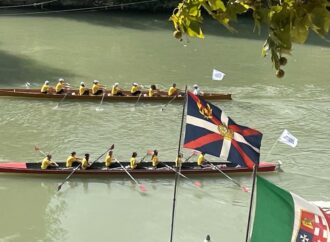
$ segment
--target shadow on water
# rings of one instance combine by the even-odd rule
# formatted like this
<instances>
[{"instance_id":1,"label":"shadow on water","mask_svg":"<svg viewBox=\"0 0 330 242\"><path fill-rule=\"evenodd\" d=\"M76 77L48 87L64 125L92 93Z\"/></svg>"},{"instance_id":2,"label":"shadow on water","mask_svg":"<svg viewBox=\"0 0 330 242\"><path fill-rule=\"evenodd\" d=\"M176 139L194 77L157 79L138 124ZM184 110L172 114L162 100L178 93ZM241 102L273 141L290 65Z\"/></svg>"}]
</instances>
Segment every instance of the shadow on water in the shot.
<instances>
[{"instance_id":1,"label":"shadow on water","mask_svg":"<svg viewBox=\"0 0 330 242\"><path fill-rule=\"evenodd\" d=\"M143 11L144 12L131 11L109 10L89 10L91 11L79 12L57 13L51 13L40 12L43 14L27 15L22 15L25 13L20 11L22 17L46 17L63 18L95 25L116 28L126 28L136 30L150 31L165 30L172 32L174 29L172 23L168 20L172 12L155 13ZM248 15L239 17L238 21L232 22L232 26L238 31L234 33L230 31L206 14L204 14L204 19L203 31L206 37L209 35L216 36L245 39L265 40L268 32L265 26L262 27L260 34L256 31L254 33L254 20ZM305 44L330 47L330 34L326 35L329 41L323 39L318 36L314 32L310 32L309 37ZM7 12L0 12L0 18L2 14L6 15ZM25 12L34 13L31 10L26 10ZM18 12L15 16L20 16ZM10 12L10 13L14 14L16 13Z\"/></svg>"},{"instance_id":2,"label":"shadow on water","mask_svg":"<svg viewBox=\"0 0 330 242\"><path fill-rule=\"evenodd\" d=\"M25 84L28 80L28 82L33 81L42 81L48 79L50 80L59 78L59 76L74 77L74 74L64 70L51 67L46 64L48 63L40 63L32 60L26 57L12 55L3 51L0 51L0 71L1 75L0 78L0 85L14 85Z\"/></svg>"}]
</instances>

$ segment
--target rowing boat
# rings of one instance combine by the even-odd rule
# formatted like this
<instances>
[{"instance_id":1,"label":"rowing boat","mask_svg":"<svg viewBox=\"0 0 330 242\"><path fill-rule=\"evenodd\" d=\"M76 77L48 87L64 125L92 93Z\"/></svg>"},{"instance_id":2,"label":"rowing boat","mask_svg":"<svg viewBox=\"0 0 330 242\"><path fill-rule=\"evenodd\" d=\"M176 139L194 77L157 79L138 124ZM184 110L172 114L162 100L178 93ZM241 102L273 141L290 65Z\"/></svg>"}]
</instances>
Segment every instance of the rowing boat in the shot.
<instances>
[{"instance_id":1,"label":"rowing boat","mask_svg":"<svg viewBox=\"0 0 330 242\"><path fill-rule=\"evenodd\" d=\"M7 163L0 163L0 172L5 173L15 173L38 174L48 175L51 174L55 175L64 174L71 174L72 169L65 168L65 162L58 162L59 167L51 167L44 170L40 169L41 163L22 162L9 162ZM152 167L150 162L143 162L139 163L137 168L132 170L128 168L129 172L133 175L148 175L153 176L174 174L172 167L174 166L174 162L169 162L168 161L159 163L156 169ZM122 169L119 163L113 163L109 169L105 168L103 163L94 162L87 170L79 169L74 174L89 175L125 175L125 170ZM206 166L202 168L195 162L187 162L182 164L181 173L184 174L201 176L206 175L219 174L218 170L211 166ZM212 162L212 164L226 173L252 173L251 169L244 167L236 167L234 164L225 162ZM258 171L263 172L273 172L279 169L281 163L261 162ZM72 167L77 167L81 163L74 162ZM130 162L120 162L124 166L128 166Z\"/></svg>"},{"instance_id":2,"label":"rowing boat","mask_svg":"<svg viewBox=\"0 0 330 242\"><path fill-rule=\"evenodd\" d=\"M58 94L54 93L44 94L40 92L40 89L13 89L5 88L0 90L0 96L19 97L29 98L52 99L61 99L66 95L66 100L70 99L73 100L100 101L103 95L78 95L79 91L75 89L70 89L64 94ZM143 91L141 96L131 96L129 91L123 91L124 96L114 96L110 94L107 90L104 94L104 101L137 101L139 98L139 101L170 101L174 96L168 96L167 92L161 91L159 92L159 96L149 97L146 91ZM203 94L204 99L211 100L231 100L231 94L219 93L212 93L208 92ZM180 95L175 98L175 100L183 100L185 95Z\"/></svg>"}]
</instances>

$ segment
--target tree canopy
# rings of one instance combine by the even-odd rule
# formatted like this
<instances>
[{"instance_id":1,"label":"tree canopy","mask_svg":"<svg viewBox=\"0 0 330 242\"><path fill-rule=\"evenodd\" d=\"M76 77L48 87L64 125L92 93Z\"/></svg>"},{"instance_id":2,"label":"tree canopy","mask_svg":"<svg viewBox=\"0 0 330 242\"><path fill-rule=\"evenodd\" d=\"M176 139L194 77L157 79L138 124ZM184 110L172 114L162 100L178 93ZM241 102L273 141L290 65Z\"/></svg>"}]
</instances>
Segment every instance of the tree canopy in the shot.
<instances>
[{"instance_id":1,"label":"tree canopy","mask_svg":"<svg viewBox=\"0 0 330 242\"><path fill-rule=\"evenodd\" d=\"M330 13L328 9L330 6L330 1L326 0L230 0L226 1L218 0L182 0L174 10L170 19L173 23L175 30L173 34L175 38L182 40L182 35L185 34L192 37L205 38L202 30L203 18L202 14L206 12L221 24L231 31L236 31L231 23L237 19L239 15L251 12L255 23L255 30L260 31L262 24L268 27L268 35L262 48L262 56L266 56L270 53L271 60L276 70L276 77L284 77L284 71L282 68L287 62L287 58L282 56L291 52L293 43L305 43L308 37L309 32L313 31L324 39L329 30L330 26Z\"/></svg>"}]
</instances>

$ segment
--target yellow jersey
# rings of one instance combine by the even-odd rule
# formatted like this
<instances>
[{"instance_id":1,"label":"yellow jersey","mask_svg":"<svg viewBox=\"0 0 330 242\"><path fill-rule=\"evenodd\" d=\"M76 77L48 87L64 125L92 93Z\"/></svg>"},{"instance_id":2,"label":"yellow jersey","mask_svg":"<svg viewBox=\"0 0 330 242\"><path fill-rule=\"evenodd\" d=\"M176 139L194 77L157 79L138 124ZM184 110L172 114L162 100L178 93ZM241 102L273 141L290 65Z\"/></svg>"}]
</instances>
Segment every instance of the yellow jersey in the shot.
<instances>
[{"instance_id":1,"label":"yellow jersey","mask_svg":"<svg viewBox=\"0 0 330 242\"><path fill-rule=\"evenodd\" d=\"M68 168L72 167L72 163L78 159L74 156L71 156L71 155L67 158L66 163L66 167Z\"/></svg>"},{"instance_id":2,"label":"yellow jersey","mask_svg":"<svg viewBox=\"0 0 330 242\"><path fill-rule=\"evenodd\" d=\"M131 92L132 94L138 91L139 89L139 87L137 86L132 86L131 88Z\"/></svg>"},{"instance_id":3,"label":"yellow jersey","mask_svg":"<svg viewBox=\"0 0 330 242\"><path fill-rule=\"evenodd\" d=\"M119 89L118 87L114 86L113 86L111 90L111 94L114 95L116 95L118 93Z\"/></svg>"},{"instance_id":4,"label":"yellow jersey","mask_svg":"<svg viewBox=\"0 0 330 242\"><path fill-rule=\"evenodd\" d=\"M59 82L59 84L58 82L55 88L55 91L58 92L62 90L63 88L64 90L64 84Z\"/></svg>"},{"instance_id":5,"label":"yellow jersey","mask_svg":"<svg viewBox=\"0 0 330 242\"><path fill-rule=\"evenodd\" d=\"M204 155L202 154L201 154L198 156L197 163L200 167L205 161Z\"/></svg>"},{"instance_id":6,"label":"yellow jersey","mask_svg":"<svg viewBox=\"0 0 330 242\"><path fill-rule=\"evenodd\" d=\"M112 163L112 158L113 160L112 156L111 156L108 154L105 159L105 165L106 167L110 167Z\"/></svg>"},{"instance_id":7,"label":"yellow jersey","mask_svg":"<svg viewBox=\"0 0 330 242\"><path fill-rule=\"evenodd\" d=\"M153 97L156 93L157 90L154 90L150 88L148 94L149 97Z\"/></svg>"},{"instance_id":8,"label":"yellow jersey","mask_svg":"<svg viewBox=\"0 0 330 242\"><path fill-rule=\"evenodd\" d=\"M177 88L173 87L170 87L168 91L168 96L172 96L177 92Z\"/></svg>"},{"instance_id":9,"label":"yellow jersey","mask_svg":"<svg viewBox=\"0 0 330 242\"><path fill-rule=\"evenodd\" d=\"M99 85L94 83L92 87L92 94L95 94L99 89Z\"/></svg>"},{"instance_id":10,"label":"yellow jersey","mask_svg":"<svg viewBox=\"0 0 330 242\"><path fill-rule=\"evenodd\" d=\"M153 156L151 160L153 168L154 167L156 167L158 165L159 161L158 156Z\"/></svg>"},{"instance_id":11,"label":"yellow jersey","mask_svg":"<svg viewBox=\"0 0 330 242\"><path fill-rule=\"evenodd\" d=\"M49 85L48 84L44 84L41 89L41 92L44 93L49 91Z\"/></svg>"},{"instance_id":12,"label":"yellow jersey","mask_svg":"<svg viewBox=\"0 0 330 242\"><path fill-rule=\"evenodd\" d=\"M46 157L47 158L44 158L41 164L41 169L43 169L43 170L48 168L49 164L50 166L51 161Z\"/></svg>"},{"instance_id":13,"label":"yellow jersey","mask_svg":"<svg viewBox=\"0 0 330 242\"><path fill-rule=\"evenodd\" d=\"M135 169L137 167L137 163L136 158L132 157L130 160L130 167L131 169Z\"/></svg>"},{"instance_id":14,"label":"yellow jersey","mask_svg":"<svg viewBox=\"0 0 330 242\"><path fill-rule=\"evenodd\" d=\"M89 163L86 158L83 158L82 162L81 160L81 165L82 169L86 169L89 165Z\"/></svg>"},{"instance_id":15,"label":"yellow jersey","mask_svg":"<svg viewBox=\"0 0 330 242\"><path fill-rule=\"evenodd\" d=\"M177 167L181 167L182 162L182 158L177 157L177 159L175 161L175 166Z\"/></svg>"},{"instance_id":16,"label":"yellow jersey","mask_svg":"<svg viewBox=\"0 0 330 242\"><path fill-rule=\"evenodd\" d=\"M86 87L82 86L80 86L79 89L79 95L83 95L86 90Z\"/></svg>"}]
</instances>

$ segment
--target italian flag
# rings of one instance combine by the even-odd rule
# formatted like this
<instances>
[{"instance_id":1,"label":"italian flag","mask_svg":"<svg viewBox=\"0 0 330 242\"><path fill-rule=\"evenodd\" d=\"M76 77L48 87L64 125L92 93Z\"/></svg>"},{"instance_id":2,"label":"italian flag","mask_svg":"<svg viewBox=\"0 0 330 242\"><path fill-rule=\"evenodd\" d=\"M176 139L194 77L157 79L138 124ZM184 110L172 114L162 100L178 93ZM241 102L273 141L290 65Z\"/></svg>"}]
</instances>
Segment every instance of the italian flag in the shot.
<instances>
[{"instance_id":1,"label":"italian flag","mask_svg":"<svg viewBox=\"0 0 330 242\"><path fill-rule=\"evenodd\" d=\"M329 229L330 221L330 215L319 207L290 192L278 187L260 176L257 176L255 204L254 205L255 213L252 232L250 239L250 242L330 242L330 233Z\"/></svg>"}]
</instances>

